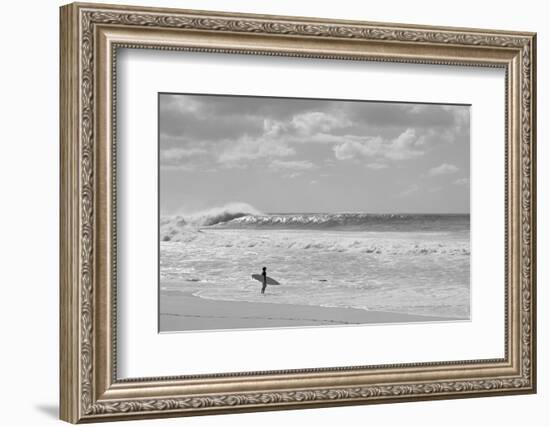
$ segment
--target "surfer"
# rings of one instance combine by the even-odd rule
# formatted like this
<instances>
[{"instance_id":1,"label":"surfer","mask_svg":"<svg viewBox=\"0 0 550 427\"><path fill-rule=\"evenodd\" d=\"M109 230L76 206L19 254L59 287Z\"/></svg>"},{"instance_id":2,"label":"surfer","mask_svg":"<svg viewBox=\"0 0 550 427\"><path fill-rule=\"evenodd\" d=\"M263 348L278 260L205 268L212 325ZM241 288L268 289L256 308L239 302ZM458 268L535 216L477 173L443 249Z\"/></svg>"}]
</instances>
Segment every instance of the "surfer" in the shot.
<instances>
[{"instance_id":1,"label":"surfer","mask_svg":"<svg viewBox=\"0 0 550 427\"><path fill-rule=\"evenodd\" d=\"M252 279L259 281L262 284L261 293L264 294L267 287L267 285L280 285L280 283L272 278L267 276L267 268L263 266L261 274L252 274Z\"/></svg>"},{"instance_id":2,"label":"surfer","mask_svg":"<svg viewBox=\"0 0 550 427\"><path fill-rule=\"evenodd\" d=\"M261 293L264 294L267 286L267 278L266 267L263 267L262 270L263 285L262 286Z\"/></svg>"}]
</instances>

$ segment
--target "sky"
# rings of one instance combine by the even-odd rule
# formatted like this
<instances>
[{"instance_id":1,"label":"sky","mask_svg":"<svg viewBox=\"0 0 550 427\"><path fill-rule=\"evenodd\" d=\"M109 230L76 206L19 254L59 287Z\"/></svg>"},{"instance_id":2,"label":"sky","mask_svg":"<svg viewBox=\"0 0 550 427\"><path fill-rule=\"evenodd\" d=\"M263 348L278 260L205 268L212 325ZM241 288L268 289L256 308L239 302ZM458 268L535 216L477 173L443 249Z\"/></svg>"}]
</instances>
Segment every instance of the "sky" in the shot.
<instances>
[{"instance_id":1,"label":"sky","mask_svg":"<svg viewBox=\"0 0 550 427\"><path fill-rule=\"evenodd\" d=\"M405 103L187 94L159 94L159 121L160 211L162 215L200 211L233 203L247 203L263 213L334 212L407 213L468 213L470 209L470 107L465 105Z\"/></svg>"}]
</instances>

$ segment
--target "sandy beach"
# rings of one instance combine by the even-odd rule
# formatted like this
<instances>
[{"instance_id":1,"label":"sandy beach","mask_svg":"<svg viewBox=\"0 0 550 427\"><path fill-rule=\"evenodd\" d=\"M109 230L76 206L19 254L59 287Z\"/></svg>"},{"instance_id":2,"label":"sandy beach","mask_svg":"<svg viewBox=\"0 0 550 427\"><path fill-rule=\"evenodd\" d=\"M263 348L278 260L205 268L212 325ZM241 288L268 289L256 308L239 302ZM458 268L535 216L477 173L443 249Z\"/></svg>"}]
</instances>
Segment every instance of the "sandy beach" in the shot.
<instances>
[{"instance_id":1,"label":"sandy beach","mask_svg":"<svg viewBox=\"0 0 550 427\"><path fill-rule=\"evenodd\" d=\"M398 313L345 308L334 308L302 305L242 302L204 299L190 294L174 291L163 291L160 295L160 332L209 330L290 327L296 327L330 325L339 325L422 322L448 321L457 319L440 317L415 315Z\"/></svg>"}]
</instances>

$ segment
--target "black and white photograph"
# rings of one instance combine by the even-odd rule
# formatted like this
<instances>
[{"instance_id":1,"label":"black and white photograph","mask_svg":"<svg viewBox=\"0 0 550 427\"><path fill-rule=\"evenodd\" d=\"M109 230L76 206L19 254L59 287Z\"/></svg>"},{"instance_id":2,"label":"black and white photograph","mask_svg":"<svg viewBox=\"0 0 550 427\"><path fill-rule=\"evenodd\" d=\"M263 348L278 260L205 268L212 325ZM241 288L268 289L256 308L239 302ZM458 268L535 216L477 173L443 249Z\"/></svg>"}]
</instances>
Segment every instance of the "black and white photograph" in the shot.
<instances>
[{"instance_id":1,"label":"black and white photograph","mask_svg":"<svg viewBox=\"0 0 550 427\"><path fill-rule=\"evenodd\" d=\"M164 332L424 322L461 321L470 320L470 105L198 94L159 93L159 331Z\"/></svg>"}]
</instances>

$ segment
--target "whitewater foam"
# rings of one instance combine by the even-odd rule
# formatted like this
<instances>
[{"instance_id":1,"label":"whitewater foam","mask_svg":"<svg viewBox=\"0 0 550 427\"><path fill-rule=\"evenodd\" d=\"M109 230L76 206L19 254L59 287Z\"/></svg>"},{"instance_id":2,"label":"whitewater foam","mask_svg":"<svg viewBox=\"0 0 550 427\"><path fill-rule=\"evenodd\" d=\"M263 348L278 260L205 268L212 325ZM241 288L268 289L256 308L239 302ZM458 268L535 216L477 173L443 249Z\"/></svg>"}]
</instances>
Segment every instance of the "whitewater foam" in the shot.
<instances>
[{"instance_id":1,"label":"whitewater foam","mask_svg":"<svg viewBox=\"0 0 550 427\"><path fill-rule=\"evenodd\" d=\"M284 233L259 233L252 230L201 230L183 229L174 234L162 236L161 240L167 242L179 242L199 244L211 247L224 247L239 250L266 249L312 251L343 252L352 252L370 254L403 255L425 255L436 254L454 256L470 256L469 241L448 239L447 235L441 235L439 239L434 233L432 239L426 240L419 236L415 239L402 233L395 233L391 236L382 236L380 232L364 233L361 237L354 234L339 232L321 232L315 233L300 231Z\"/></svg>"},{"instance_id":2,"label":"whitewater foam","mask_svg":"<svg viewBox=\"0 0 550 427\"><path fill-rule=\"evenodd\" d=\"M179 290L210 299L257 302L268 301L260 293L256 282L250 279L251 274L260 272L262 266L267 266L269 275L283 284L268 289L269 303L299 304L340 307L348 307L469 319L470 307L470 252L469 215L426 215L392 214L385 215L358 213L264 214L249 205L231 204L220 208L162 218L160 222L160 273L162 290Z\"/></svg>"},{"instance_id":3,"label":"whitewater foam","mask_svg":"<svg viewBox=\"0 0 550 427\"><path fill-rule=\"evenodd\" d=\"M230 204L225 206L183 216L167 217L161 219L160 231L161 241L186 241L196 238L189 231L212 229L236 229L245 230L249 229L282 230L307 230L385 232L417 232L442 233L456 232L469 233L470 215L395 214L339 213L335 214L319 213L290 214L263 214L248 204Z\"/></svg>"},{"instance_id":4,"label":"whitewater foam","mask_svg":"<svg viewBox=\"0 0 550 427\"><path fill-rule=\"evenodd\" d=\"M180 214L170 217L161 217L160 222L160 229L161 241L183 241L189 239L189 232L195 231L202 227L206 227L228 222L243 217L253 215L262 215L262 212L247 203L233 202L220 207L217 207L192 213L186 213Z\"/></svg>"}]
</instances>

